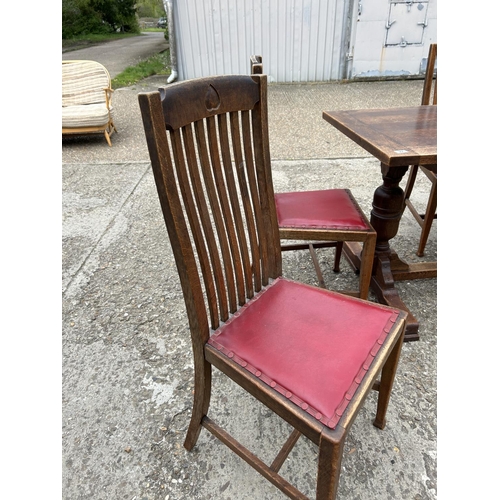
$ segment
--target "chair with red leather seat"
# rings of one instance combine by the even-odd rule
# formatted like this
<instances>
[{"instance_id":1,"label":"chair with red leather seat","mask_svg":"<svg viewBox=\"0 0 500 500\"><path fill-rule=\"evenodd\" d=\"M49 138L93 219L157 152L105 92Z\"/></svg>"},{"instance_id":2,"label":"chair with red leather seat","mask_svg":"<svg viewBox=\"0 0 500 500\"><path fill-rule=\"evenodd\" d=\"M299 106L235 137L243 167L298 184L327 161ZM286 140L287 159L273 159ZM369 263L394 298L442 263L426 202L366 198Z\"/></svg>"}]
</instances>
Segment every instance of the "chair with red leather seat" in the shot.
<instances>
[{"instance_id":1,"label":"chair with red leather seat","mask_svg":"<svg viewBox=\"0 0 500 500\"><path fill-rule=\"evenodd\" d=\"M408 179L405 190L405 205L421 227L421 232L418 246L416 254L421 257L423 256L434 218L437 219L437 166L425 166L412 165L409 170ZM437 44L430 44L421 103L423 105L437 105L437 74L435 74L437 59ZM429 194L424 213L421 213L410 199L419 170L425 174L431 184Z\"/></svg>"},{"instance_id":2,"label":"chair with red leather seat","mask_svg":"<svg viewBox=\"0 0 500 500\"><path fill-rule=\"evenodd\" d=\"M156 92L139 94L139 101L157 190L179 275L189 322L194 361L194 400L192 414L184 445L190 451L195 445L203 426L288 496L303 499L305 495L277 473L297 440L302 434L319 446L317 499L335 499L345 438L365 399L373 388L379 391L374 425L382 429L402 345L406 314L396 309L282 278L282 257L271 171L267 125L267 81L265 75L210 77L175 83ZM294 430L275 460L269 466L208 417L213 365L291 425Z\"/></svg>"},{"instance_id":3,"label":"chair with red leather seat","mask_svg":"<svg viewBox=\"0 0 500 500\"><path fill-rule=\"evenodd\" d=\"M334 272L340 272L340 262L344 241L359 242L363 244L359 273L359 292L345 292L367 300L370 285L376 241L376 232L363 212L349 189L336 189L275 193L275 199L277 210L279 231L281 240L296 240L296 243L281 243L282 251L309 249L317 275L320 287L326 287L315 250L316 248L335 247L335 255L333 268ZM262 57L254 55L250 59L251 74L263 74Z\"/></svg>"}]
</instances>

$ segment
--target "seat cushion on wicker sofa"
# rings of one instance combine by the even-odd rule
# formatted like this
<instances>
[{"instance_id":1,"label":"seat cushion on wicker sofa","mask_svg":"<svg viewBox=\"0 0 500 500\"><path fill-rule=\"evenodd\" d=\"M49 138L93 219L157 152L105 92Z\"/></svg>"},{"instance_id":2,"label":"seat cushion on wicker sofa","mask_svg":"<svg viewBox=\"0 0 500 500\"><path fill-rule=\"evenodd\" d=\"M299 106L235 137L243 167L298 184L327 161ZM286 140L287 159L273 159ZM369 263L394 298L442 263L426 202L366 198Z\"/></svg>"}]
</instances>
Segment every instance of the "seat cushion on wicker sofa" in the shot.
<instances>
[{"instance_id":1,"label":"seat cushion on wicker sofa","mask_svg":"<svg viewBox=\"0 0 500 500\"><path fill-rule=\"evenodd\" d=\"M79 128L88 127L105 126L110 120L110 114L113 119L113 107L110 108L109 113L105 103L93 104L77 105L62 107L62 128Z\"/></svg>"}]
</instances>

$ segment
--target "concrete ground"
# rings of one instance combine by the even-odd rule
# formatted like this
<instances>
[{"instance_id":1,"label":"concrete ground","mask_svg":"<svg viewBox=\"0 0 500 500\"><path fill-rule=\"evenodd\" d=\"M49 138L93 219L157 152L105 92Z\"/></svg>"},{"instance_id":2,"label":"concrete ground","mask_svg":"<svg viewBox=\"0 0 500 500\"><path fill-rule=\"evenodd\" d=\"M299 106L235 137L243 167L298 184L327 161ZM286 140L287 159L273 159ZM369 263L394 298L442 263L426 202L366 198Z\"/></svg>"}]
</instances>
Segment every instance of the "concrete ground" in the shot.
<instances>
[{"instance_id":1,"label":"concrete ground","mask_svg":"<svg viewBox=\"0 0 500 500\"><path fill-rule=\"evenodd\" d=\"M192 359L184 305L173 258L157 198L137 102L137 92L153 90L165 83L165 77L151 77L131 87L114 92L117 131L109 148L103 136L63 138L62 148L63 216L63 256L62 497L67 500L86 499L156 500L201 499L280 499L286 497L204 430L192 453L182 447L192 402ZM436 279L397 283L401 297L420 321L420 342L405 343L388 414L386 430L380 431L371 424L377 398L371 396L356 420L346 444L338 498L348 500L433 500L437 498ZM367 214L370 210L373 191L381 182L379 163L321 119L321 110L419 104L422 81L342 83L269 85L270 138L275 191L349 186ZM210 415L268 462L288 436L289 427L216 372ZM302 437L283 467L283 474L308 495L314 497L317 449ZM416 262L418 225L405 213L393 245L401 257ZM315 284L315 273L307 252L284 253L284 276ZM356 287L357 277L343 260L340 276L331 273L332 250L319 252L328 288ZM436 223L428 242L426 259L437 259ZM417 184L415 198L424 204L427 187L424 180Z\"/></svg>"}]
</instances>

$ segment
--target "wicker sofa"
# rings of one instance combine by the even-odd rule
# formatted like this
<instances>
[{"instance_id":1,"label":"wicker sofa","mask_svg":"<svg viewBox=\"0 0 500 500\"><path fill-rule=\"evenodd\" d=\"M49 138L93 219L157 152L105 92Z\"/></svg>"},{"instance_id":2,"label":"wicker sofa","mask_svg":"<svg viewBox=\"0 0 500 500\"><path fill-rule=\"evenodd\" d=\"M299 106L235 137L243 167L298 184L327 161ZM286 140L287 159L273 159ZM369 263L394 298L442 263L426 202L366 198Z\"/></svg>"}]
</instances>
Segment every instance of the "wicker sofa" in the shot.
<instances>
[{"instance_id":1,"label":"wicker sofa","mask_svg":"<svg viewBox=\"0 0 500 500\"><path fill-rule=\"evenodd\" d=\"M112 92L110 75L105 67L98 62L85 60L62 61L62 134L78 134L103 133L110 147L112 145L110 137L116 130L113 121L114 110L111 104L111 96Z\"/></svg>"}]
</instances>

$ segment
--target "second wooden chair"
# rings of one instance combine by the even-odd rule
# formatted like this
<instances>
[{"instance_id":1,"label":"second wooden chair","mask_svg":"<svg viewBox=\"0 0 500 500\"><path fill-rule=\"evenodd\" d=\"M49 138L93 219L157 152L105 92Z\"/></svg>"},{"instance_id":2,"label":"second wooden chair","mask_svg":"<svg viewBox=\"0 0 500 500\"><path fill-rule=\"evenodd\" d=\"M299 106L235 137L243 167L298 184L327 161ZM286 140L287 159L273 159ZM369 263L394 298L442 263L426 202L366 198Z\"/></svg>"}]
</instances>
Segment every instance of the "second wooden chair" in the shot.
<instances>
[{"instance_id":1,"label":"second wooden chair","mask_svg":"<svg viewBox=\"0 0 500 500\"><path fill-rule=\"evenodd\" d=\"M280 239L285 240L294 240L300 243L286 244L282 243L281 247L282 251L309 249L317 275L320 287L326 287L315 250L324 247L336 247L333 271L340 272L340 261L343 245L345 241L359 242L363 243L363 249L359 272L359 293L347 292L364 299L368 298L376 241L376 233L349 189L334 189L275 193ZM250 59L251 74L263 74L262 57L257 55L252 55Z\"/></svg>"}]
</instances>

